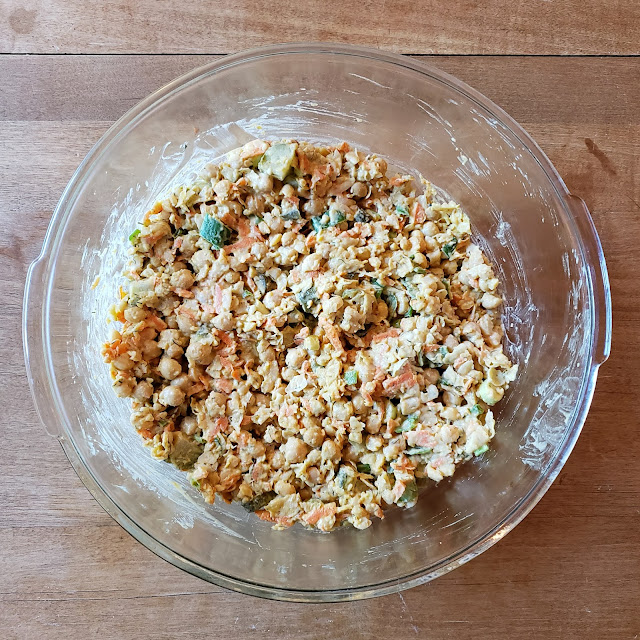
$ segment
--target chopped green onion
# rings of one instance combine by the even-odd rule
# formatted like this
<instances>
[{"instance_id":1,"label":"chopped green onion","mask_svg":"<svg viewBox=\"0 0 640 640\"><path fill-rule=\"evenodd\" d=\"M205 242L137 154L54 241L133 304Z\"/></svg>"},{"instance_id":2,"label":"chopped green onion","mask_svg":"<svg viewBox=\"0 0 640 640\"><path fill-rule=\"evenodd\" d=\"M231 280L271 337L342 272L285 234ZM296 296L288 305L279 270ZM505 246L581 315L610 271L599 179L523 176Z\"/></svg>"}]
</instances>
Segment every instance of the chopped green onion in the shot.
<instances>
[{"instance_id":1,"label":"chopped green onion","mask_svg":"<svg viewBox=\"0 0 640 640\"><path fill-rule=\"evenodd\" d=\"M419 413L415 413L410 415L404 420L402 424L395 429L395 432L398 433L405 432L413 430L417 426L419 418Z\"/></svg>"},{"instance_id":2,"label":"chopped green onion","mask_svg":"<svg viewBox=\"0 0 640 640\"><path fill-rule=\"evenodd\" d=\"M325 229L329 226L329 222L323 222L323 215L311 218L312 227L316 233L320 232L321 230Z\"/></svg>"},{"instance_id":3,"label":"chopped green onion","mask_svg":"<svg viewBox=\"0 0 640 640\"><path fill-rule=\"evenodd\" d=\"M305 291L300 293L296 296L302 307L305 312L310 312L312 303L317 300L316 288L312 286Z\"/></svg>"},{"instance_id":4,"label":"chopped green onion","mask_svg":"<svg viewBox=\"0 0 640 640\"><path fill-rule=\"evenodd\" d=\"M140 229L136 229L130 234L129 239L129 241L133 243L138 236L140 235L141 231Z\"/></svg>"},{"instance_id":5,"label":"chopped green onion","mask_svg":"<svg viewBox=\"0 0 640 640\"><path fill-rule=\"evenodd\" d=\"M267 280L265 275L261 274L257 274L254 278L254 281L257 287L261 294L265 294L267 290Z\"/></svg>"},{"instance_id":6,"label":"chopped green onion","mask_svg":"<svg viewBox=\"0 0 640 640\"><path fill-rule=\"evenodd\" d=\"M413 317L414 313L414 309L411 307L409 307L409 309L405 315L404 317Z\"/></svg>"},{"instance_id":7,"label":"chopped green onion","mask_svg":"<svg viewBox=\"0 0 640 640\"><path fill-rule=\"evenodd\" d=\"M198 489L200 489L200 484L198 480L191 478L190 480L190 484Z\"/></svg>"},{"instance_id":8,"label":"chopped green onion","mask_svg":"<svg viewBox=\"0 0 640 640\"><path fill-rule=\"evenodd\" d=\"M348 385L353 385L357 384L358 380L358 374L357 370L353 369L350 370L346 372L345 371L344 377L345 383Z\"/></svg>"},{"instance_id":9,"label":"chopped green onion","mask_svg":"<svg viewBox=\"0 0 640 640\"><path fill-rule=\"evenodd\" d=\"M256 496L252 499L246 502L243 502L242 505L247 511L253 512L258 511L262 509L270 503L276 496L276 492L267 492Z\"/></svg>"},{"instance_id":10,"label":"chopped green onion","mask_svg":"<svg viewBox=\"0 0 640 640\"><path fill-rule=\"evenodd\" d=\"M200 229L200 236L209 242L215 249L220 249L227 243L231 236L231 229L215 218L206 213Z\"/></svg>"},{"instance_id":11,"label":"chopped green onion","mask_svg":"<svg viewBox=\"0 0 640 640\"><path fill-rule=\"evenodd\" d=\"M415 447L413 448L408 449L404 452L408 455L424 455L428 454L432 452L432 448L420 447Z\"/></svg>"},{"instance_id":12,"label":"chopped green onion","mask_svg":"<svg viewBox=\"0 0 640 640\"><path fill-rule=\"evenodd\" d=\"M414 272L418 274L425 274L427 270L421 267L414 267Z\"/></svg>"},{"instance_id":13,"label":"chopped green onion","mask_svg":"<svg viewBox=\"0 0 640 640\"><path fill-rule=\"evenodd\" d=\"M400 215L404 216L408 216L409 215L409 211L408 210L405 206L401 205L396 205L396 212Z\"/></svg>"},{"instance_id":14,"label":"chopped green onion","mask_svg":"<svg viewBox=\"0 0 640 640\"><path fill-rule=\"evenodd\" d=\"M281 215L282 219L288 221L299 220L301 217L299 210L295 208L293 208L286 211L283 211Z\"/></svg>"},{"instance_id":15,"label":"chopped green onion","mask_svg":"<svg viewBox=\"0 0 640 640\"><path fill-rule=\"evenodd\" d=\"M346 216L343 212L339 211L332 210L329 215L330 221L330 226L336 226L341 223L346 221Z\"/></svg>"},{"instance_id":16,"label":"chopped green onion","mask_svg":"<svg viewBox=\"0 0 640 640\"><path fill-rule=\"evenodd\" d=\"M248 289L244 288L242 292L242 297L245 298L253 297L253 293Z\"/></svg>"},{"instance_id":17,"label":"chopped green onion","mask_svg":"<svg viewBox=\"0 0 640 640\"><path fill-rule=\"evenodd\" d=\"M371 283L375 290L375 295L377 299L381 298L384 290L384 286L375 278L371 278Z\"/></svg>"},{"instance_id":18,"label":"chopped green onion","mask_svg":"<svg viewBox=\"0 0 640 640\"><path fill-rule=\"evenodd\" d=\"M407 485L404 492L397 502L400 503L410 503L415 501L418 495L418 491L416 482L412 479Z\"/></svg>"},{"instance_id":19,"label":"chopped green onion","mask_svg":"<svg viewBox=\"0 0 640 640\"><path fill-rule=\"evenodd\" d=\"M484 413L484 408L479 404L475 404L470 410L471 415L477 416L483 413Z\"/></svg>"},{"instance_id":20,"label":"chopped green onion","mask_svg":"<svg viewBox=\"0 0 640 640\"><path fill-rule=\"evenodd\" d=\"M447 258L451 258L451 257L455 251L458 241L455 236L451 241L447 243L442 247L442 251L446 256Z\"/></svg>"},{"instance_id":21,"label":"chopped green onion","mask_svg":"<svg viewBox=\"0 0 640 640\"><path fill-rule=\"evenodd\" d=\"M383 293L383 297L388 306L391 315L395 315L398 307L398 301L396 295L392 292L387 292L385 288L385 292Z\"/></svg>"},{"instance_id":22,"label":"chopped green onion","mask_svg":"<svg viewBox=\"0 0 640 640\"><path fill-rule=\"evenodd\" d=\"M202 436L198 435L195 435L194 438L195 441L200 444L205 443L206 443L206 439Z\"/></svg>"},{"instance_id":23,"label":"chopped green onion","mask_svg":"<svg viewBox=\"0 0 640 640\"><path fill-rule=\"evenodd\" d=\"M344 465L340 467L335 479L340 488L346 488L352 479L352 469Z\"/></svg>"},{"instance_id":24,"label":"chopped green onion","mask_svg":"<svg viewBox=\"0 0 640 640\"><path fill-rule=\"evenodd\" d=\"M453 386L450 382L446 381L443 377L440 377L437 383L443 386L447 386L451 387Z\"/></svg>"},{"instance_id":25,"label":"chopped green onion","mask_svg":"<svg viewBox=\"0 0 640 640\"><path fill-rule=\"evenodd\" d=\"M474 456L479 456L486 452L489 448L487 444L485 444L474 451Z\"/></svg>"},{"instance_id":26,"label":"chopped green onion","mask_svg":"<svg viewBox=\"0 0 640 640\"><path fill-rule=\"evenodd\" d=\"M371 468L369 464L361 463L357 463L356 467L358 472L366 474L371 474Z\"/></svg>"},{"instance_id":27,"label":"chopped green onion","mask_svg":"<svg viewBox=\"0 0 640 640\"><path fill-rule=\"evenodd\" d=\"M174 231L173 236L175 238L182 236L187 234L189 232L184 228L179 228Z\"/></svg>"}]
</instances>

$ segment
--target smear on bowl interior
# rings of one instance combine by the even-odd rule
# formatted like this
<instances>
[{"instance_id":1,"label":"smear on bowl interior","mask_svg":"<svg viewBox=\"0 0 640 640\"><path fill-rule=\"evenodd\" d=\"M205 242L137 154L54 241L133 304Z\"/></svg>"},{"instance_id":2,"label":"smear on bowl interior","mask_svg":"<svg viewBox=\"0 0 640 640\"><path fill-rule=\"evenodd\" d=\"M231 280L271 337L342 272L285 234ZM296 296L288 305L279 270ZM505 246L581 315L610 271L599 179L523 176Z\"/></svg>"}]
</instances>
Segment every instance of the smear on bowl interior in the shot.
<instances>
[{"instance_id":1,"label":"smear on bowl interior","mask_svg":"<svg viewBox=\"0 0 640 640\"><path fill-rule=\"evenodd\" d=\"M132 422L154 455L186 472L207 501L236 501L280 529L298 522L325 531L347 523L363 530L390 505L412 508L423 479L437 482L453 473L459 463L484 453L495 432L492 406L500 400L518 370L503 353L498 280L482 251L471 240L469 219L455 202L440 201L429 182L406 175L387 176L387 162L376 155L365 155L345 143L330 148L297 141L268 142L257 140L229 153L221 165L209 165L203 177L178 189L146 213L142 226L131 233L131 259L125 275L129 283L112 314L123 325L102 348L118 396L132 398Z\"/></svg>"}]
</instances>

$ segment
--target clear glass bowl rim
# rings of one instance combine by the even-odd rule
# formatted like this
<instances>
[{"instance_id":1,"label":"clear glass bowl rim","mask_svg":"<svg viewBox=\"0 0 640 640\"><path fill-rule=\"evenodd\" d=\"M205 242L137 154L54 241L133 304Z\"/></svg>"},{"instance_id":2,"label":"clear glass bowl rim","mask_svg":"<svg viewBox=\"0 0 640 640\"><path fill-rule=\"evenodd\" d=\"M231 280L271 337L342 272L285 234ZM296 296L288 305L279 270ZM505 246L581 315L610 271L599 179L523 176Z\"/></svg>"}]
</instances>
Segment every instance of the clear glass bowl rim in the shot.
<instances>
[{"instance_id":1,"label":"clear glass bowl rim","mask_svg":"<svg viewBox=\"0 0 640 640\"><path fill-rule=\"evenodd\" d=\"M564 465L574 447L587 415L595 387L598 368L609 356L611 339L611 302L608 276L603 252L592 218L583 202L571 195L553 165L535 142L509 115L487 98L463 82L414 58L370 48L336 43L291 43L269 45L226 56L190 71L157 90L125 113L97 142L76 170L61 196L47 230L40 255L29 267L25 289L22 330L28 381L40 419L47 428L52 419L60 421L64 415L61 396L56 384L48 335L49 284L54 272L55 260L67 219L95 164L117 140L126 135L145 114L170 96L202 78L247 62L278 55L325 54L370 59L390 64L437 80L476 102L511 132L539 164L565 206L568 220L574 224L574 230L581 239L591 267L589 286L594 305L594 326L599 329L599 336L591 336L591 364L584 378L580 394L580 407L555 459L551 460L533 487L492 530L437 565L419 570L398 580L342 590L306 590L281 588L240 580L192 562L157 540L140 526L111 499L85 465L71 440L61 433L55 433L78 476L101 506L130 534L155 554L191 574L228 589L256 596L286 601L309 602L332 602L358 600L395 593L430 581L467 562L492 546L514 528L533 508L547 491ZM34 318L34 309L31 305L35 296L44 297L40 318ZM42 380L33 361L43 359L47 380ZM573 215L572 198L579 201L577 216ZM51 401L56 409L44 405Z\"/></svg>"}]
</instances>

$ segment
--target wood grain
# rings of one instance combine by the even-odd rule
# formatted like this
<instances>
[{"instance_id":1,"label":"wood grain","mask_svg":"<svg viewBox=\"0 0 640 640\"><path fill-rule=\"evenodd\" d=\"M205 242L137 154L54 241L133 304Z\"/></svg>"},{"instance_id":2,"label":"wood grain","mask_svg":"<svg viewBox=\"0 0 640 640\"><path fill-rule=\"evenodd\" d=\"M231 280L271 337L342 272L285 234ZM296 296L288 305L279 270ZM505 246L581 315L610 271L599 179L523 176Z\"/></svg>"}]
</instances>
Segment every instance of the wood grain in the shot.
<instances>
[{"instance_id":1,"label":"wood grain","mask_svg":"<svg viewBox=\"0 0 640 640\"><path fill-rule=\"evenodd\" d=\"M144 0L115 2L74 0L6 0L0 11L0 53L226 53L277 42L334 41L377 47L404 53L439 54L588 54L592 55L637 54L640 5L636 0L547 0L505 2L501 0L442 2L438 0L363 0L342 2L315 0L293 3L288 0L226 2L222 0Z\"/></svg>"},{"instance_id":2,"label":"wood grain","mask_svg":"<svg viewBox=\"0 0 640 640\"><path fill-rule=\"evenodd\" d=\"M0 469L0 639L40 638L72 640L96 637L143 640L183 637L243 640L259 636L284 640L332 638L476 638L629 639L639 638L640 516L640 439L636 434L640 418L640 383L635 371L640 363L640 260L636 251L640 232L640 58L437 57L428 61L468 82L501 105L530 131L566 180L568 188L588 201L607 256L614 302L614 338L612 356L602 368L592 408L574 453L547 495L521 525L485 554L433 583L381 599L341 605L302 605L270 602L231 593L179 571L138 544L105 514L78 480L56 441L46 435L37 419L26 384L20 338L21 304L26 267L38 253L53 207L80 160L114 120L146 94L180 74L211 59L207 56L0 56L0 78L12 78L0 90L0 293L0 342L2 427L5 463ZM155 46L169 50L175 44L160 37ZM599 47L608 33L603 28L595 42ZM82 38L97 37L96 25Z\"/></svg>"}]
</instances>

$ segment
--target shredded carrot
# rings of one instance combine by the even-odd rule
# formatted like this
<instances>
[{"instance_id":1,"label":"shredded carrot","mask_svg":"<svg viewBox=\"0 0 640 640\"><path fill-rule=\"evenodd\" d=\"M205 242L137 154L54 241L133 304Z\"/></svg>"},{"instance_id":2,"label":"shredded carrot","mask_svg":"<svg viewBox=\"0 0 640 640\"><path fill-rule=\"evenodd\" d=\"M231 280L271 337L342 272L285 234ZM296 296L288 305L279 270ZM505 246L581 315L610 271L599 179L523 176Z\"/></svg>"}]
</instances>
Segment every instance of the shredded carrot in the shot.
<instances>
[{"instance_id":1,"label":"shredded carrot","mask_svg":"<svg viewBox=\"0 0 640 640\"><path fill-rule=\"evenodd\" d=\"M336 513L336 506L333 502L328 504L314 509L310 512L304 515L302 519L306 522L311 525L315 525L321 518L333 515Z\"/></svg>"},{"instance_id":2,"label":"shredded carrot","mask_svg":"<svg viewBox=\"0 0 640 640\"><path fill-rule=\"evenodd\" d=\"M269 522L276 522L276 519L267 511L263 509L255 511L255 515L256 515L262 520Z\"/></svg>"},{"instance_id":3,"label":"shredded carrot","mask_svg":"<svg viewBox=\"0 0 640 640\"><path fill-rule=\"evenodd\" d=\"M392 378L390 378L383 382L383 386L386 392L391 392L395 391L401 387L406 386L408 387L413 386L416 380L415 376L411 371L406 373Z\"/></svg>"},{"instance_id":4,"label":"shredded carrot","mask_svg":"<svg viewBox=\"0 0 640 640\"><path fill-rule=\"evenodd\" d=\"M146 321L145 320L147 326L157 329L159 331L166 329L168 325L161 319L154 315L151 314L147 316Z\"/></svg>"},{"instance_id":5,"label":"shredded carrot","mask_svg":"<svg viewBox=\"0 0 640 640\"><path fill-rule=\"evenodd\" d=\"M231 253L238 250L245 249L249 247L256 242L256 239L249 236L246 236L235 243L231 245L224 246L224 251L227 253Z\"/></svg>"},{"instance_id":6,"label":"shredded carrot","mask_svg":"<svg viewBox=\"0 0 640 640\"><path fill-rule=\"evenodd\" d=\"M223 378L214 379L214 387L219 391L223 393L230 394L233 389L233 384L230 379Z\"/></svg>"},{"instance_id":7,"label":"shredded carrot","mask_svg":"<svg viewBox=\"0 0 640 640\"><path fill-rule=\"evenodd\" d=\"M214 422L214 426L211 433L212 435L211 439L228 428L229 424L228 418L224 417L218 417Z\"/></svg>"},{"instance_id":8,"label":"shredded carrot","mask_svg":"<svg viewBox=\"0 0 640 640\"><path fill-rule=\"evenodd\" d=\"M220 314L223 310L223 299L222 288L217 282L214 287L214 292L213 298L215 312Z\"/></svg>"},{"instance_id":9,"label":"shredded carrot","mask_svg":"<svg viewBox=\"0 0 640 640\"><path fill-rule=\"evenodd\" d=\"M379 342L386 339L396 337L400 335L400 331L396 328L392 328L387 331L373 335L372 342Z\"/></svg>"},{"instance_id":10,"label":"shredded carrot","mask_svg":"<svg viewBox=\"0 0 640 640\"><path fill-rule=\"evenodd\" d=\"M420 203L416 202L414 210L414 219L415 223L424 223L426 220L426 214L424 209Z\"/></svg>"}]
</instances>

